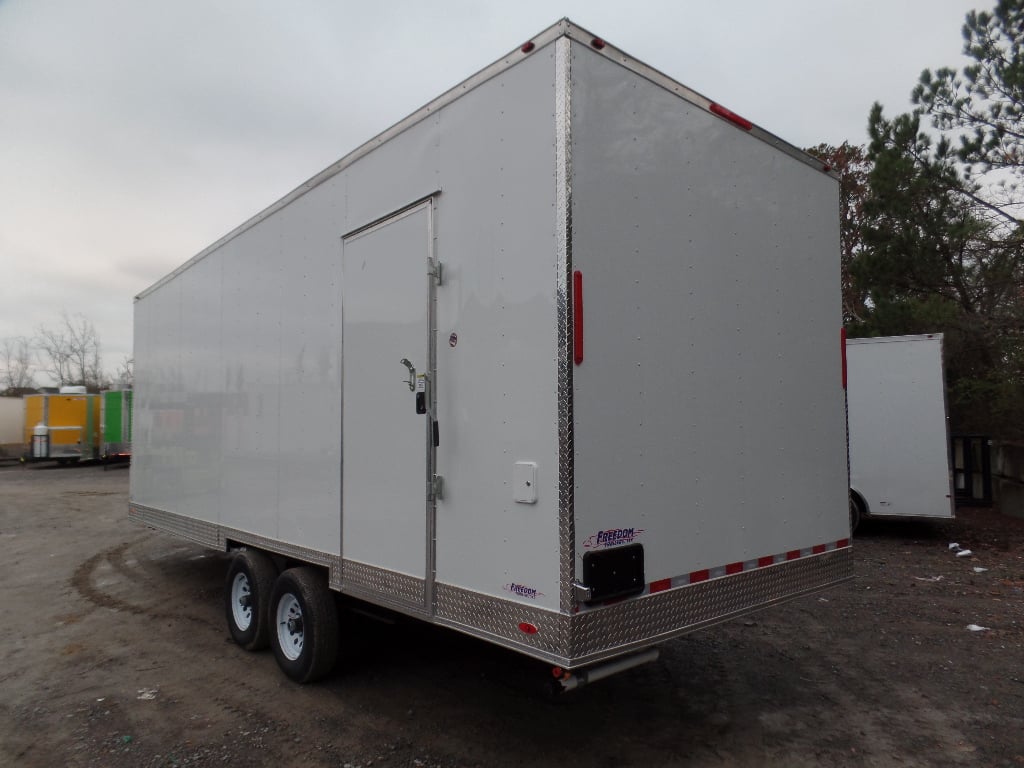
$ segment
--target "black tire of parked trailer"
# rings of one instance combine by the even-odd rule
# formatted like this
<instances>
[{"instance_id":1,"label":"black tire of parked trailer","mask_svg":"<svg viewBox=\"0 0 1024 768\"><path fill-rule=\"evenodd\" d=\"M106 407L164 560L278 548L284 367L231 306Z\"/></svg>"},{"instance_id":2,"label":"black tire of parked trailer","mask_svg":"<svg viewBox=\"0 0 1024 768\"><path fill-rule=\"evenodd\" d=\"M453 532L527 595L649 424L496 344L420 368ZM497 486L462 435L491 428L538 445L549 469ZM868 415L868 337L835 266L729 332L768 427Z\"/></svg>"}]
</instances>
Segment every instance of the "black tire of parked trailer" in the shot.
<instances>
[{"instance_id":1,"label":"black tire of parked trailer","mask_svg":"<svg viewBox=\"0 0 1024 768\"><path fill-rule=\"evenodd\" d=\"M271 596L278 572L271 558L262 551L242 549L236 553L228 569L224 595L227 620L231 636L238 645L247 650L253 651L267 648L270 643L271 620L270 607Z\"/></svg>"},{"instance_id":2,"label":"black tire of parked trailer","mask_svg":"<svg viewBox=\"0 0 1024 768\"><path fill-rule=\"evenodd\" d=\"M337 656L339 636L339 618L336 602L322 571L312 567L290 568L279 575L275 583L270 603L270 615L272 626L270 634L271 644L276 660L284 673L295 682L306 683L323 678L333 670Z\"/></svg>"}]
</instances>

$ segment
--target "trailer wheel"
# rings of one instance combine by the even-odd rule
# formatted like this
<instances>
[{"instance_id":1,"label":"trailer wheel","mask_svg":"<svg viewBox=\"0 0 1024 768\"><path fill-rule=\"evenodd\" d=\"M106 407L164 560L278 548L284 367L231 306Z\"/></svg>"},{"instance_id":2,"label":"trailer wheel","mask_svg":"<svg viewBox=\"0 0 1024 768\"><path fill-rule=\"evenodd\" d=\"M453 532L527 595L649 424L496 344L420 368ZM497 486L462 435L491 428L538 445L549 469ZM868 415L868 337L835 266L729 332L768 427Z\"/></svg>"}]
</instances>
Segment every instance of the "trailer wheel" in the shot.
<instances>
[{"instance_id":1,"label":"trailer wheel","mask_svg":"<svg viewBox=\"0 0 1024 768\"><path fill-rule=\"evenodd\" d=\"M277 571L269 556L257 550L241 550L236 553L228 569L225 591L225 604L227 620L231 635L235 642L246 650L261 650L269 645L271 620L270 611L271 596Z\"/></svg>"},{"instance_id":2,"label":"trailer wheel","mask_svg":"<svg viewBox=\"0 0 1024 768\"><path fill-rule=\"evenodd\" d=\"M859 525L862 519L866 516L863 509L862 503L857 495L851 491L849 497L850 531L852 535Z\"/></svg>"},{"instance_id":3,"label":"trailer wheel","mask_svg":"<svg viewBox=\"0 0 1024 768\"><path fill-rule=\"evenodd\" d=\"M300 567L287 570L280 574L274 586L271 605L274 626L271 632L271 645L278 664L287 676L297 683L311 682L326 676L333 668L336 660L339 632L338 612L334 599L321 573L310 567Z\"/></svg>"}]
</instances>

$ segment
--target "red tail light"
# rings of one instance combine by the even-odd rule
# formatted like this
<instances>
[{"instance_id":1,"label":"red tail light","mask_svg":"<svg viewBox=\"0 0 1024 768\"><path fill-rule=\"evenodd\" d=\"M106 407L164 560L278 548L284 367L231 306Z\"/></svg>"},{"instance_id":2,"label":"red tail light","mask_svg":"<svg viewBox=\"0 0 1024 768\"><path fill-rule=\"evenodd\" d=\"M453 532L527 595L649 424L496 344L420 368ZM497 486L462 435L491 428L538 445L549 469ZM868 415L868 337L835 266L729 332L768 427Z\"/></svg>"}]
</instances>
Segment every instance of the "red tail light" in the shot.
<instances>
[{"instance_id":1,"label":"red tail light","mask_svg":"<svg viewBox=\"0 0 1024 768\"><path fill-rule=\"evenodd\" d=\"M583 284L582 273L579 271L574 271L573 276L573 317L574 323L573 327L574 341L574 361L576 365L580 365L583 360Z\"/></svg>"}]
</instances>

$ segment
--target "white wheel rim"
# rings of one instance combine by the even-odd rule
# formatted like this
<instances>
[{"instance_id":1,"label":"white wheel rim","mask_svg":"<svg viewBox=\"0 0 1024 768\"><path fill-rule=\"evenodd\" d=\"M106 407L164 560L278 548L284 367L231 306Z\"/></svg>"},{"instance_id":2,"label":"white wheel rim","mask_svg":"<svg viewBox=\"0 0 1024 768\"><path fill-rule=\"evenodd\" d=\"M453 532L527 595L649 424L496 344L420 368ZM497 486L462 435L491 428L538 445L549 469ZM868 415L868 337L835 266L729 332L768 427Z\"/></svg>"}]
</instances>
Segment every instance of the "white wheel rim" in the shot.
<instances>
[{"instance_id":1,"label":"white wheel rim","mask_svg":"<svg viewBox=\"0 0 1024 768\"><path fill-rule=\"evenodd\" d=\"M301 605L295 596L289 593L282 596L278 604L276 614L278 644L284 656L291 661L297 660L303 651L304 633Z\"/></svg>"},{"instance_id":2,"label":"white wheel rim","mask_svg":"<svg viewBox=\"0 0 1024 768\"><path fill-rule=\"evenodd\" d=\"M243 632L247 631L252 621L253 612L251 586L245 573L239 572L232 581L231 590L231 598L232 618L237 628Z\"/></svg>"}]
</instances>

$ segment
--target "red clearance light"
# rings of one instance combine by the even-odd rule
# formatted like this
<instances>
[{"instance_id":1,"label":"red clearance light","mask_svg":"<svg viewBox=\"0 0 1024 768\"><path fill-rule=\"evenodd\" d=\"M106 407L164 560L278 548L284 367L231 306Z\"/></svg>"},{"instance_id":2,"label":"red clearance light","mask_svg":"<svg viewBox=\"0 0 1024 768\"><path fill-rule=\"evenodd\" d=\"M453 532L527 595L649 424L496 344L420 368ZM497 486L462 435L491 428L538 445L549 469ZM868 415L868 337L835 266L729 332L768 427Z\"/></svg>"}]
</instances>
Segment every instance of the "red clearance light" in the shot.
<instances>
[{"instance_id":1,"label":"red clearance light","mask_svg":"<svg viewBox=\"0 0 1024 768\"><path fill-rule=\"evenodd\" d=\"M579 271L574 271L573 276L573 316L574 324L573 328L574 340L574 363L579 366L583 361L583 286L582 273Z\"/></svg>"},{"instance_id":2,"label":"red clearance light","mask_svg":"<svg viewBox=\"0 0 1024 768\"><path fill-rule=\"evenodd\" d=\"M523 622L518 625L519 630L526 634L531 635L538 633L538 628L534 625L527 622Z\"/></svg>"},{"instance_id":3,"label":"red clearance light","mask_svg":"<svg viewBox=\"0 0 1024 768\"><path fill-rule=\"evenodd\" d=\"M842 386L845 391L847 388L848 375L847 360L847 332L844 326L841 329L841 376Z\"/></svg>"},{"instance_id":4,"label":"red clearance light","mask_svg":"<svg viewBox=\"0 0 1024 768\"><path fill-rule=\"evenodd\" d=\"M532 52L535 48L535 44L531 41L522 45L520 50L524 53L528 53Z\"/></svg>"},{"instance_id":5,"label":"red clearance light","mask_svg":"<svg viewBox=\"0 0 1024 768\"><path fill-rule=\"evenodd\" d=\"M604 40L600 38L594 38L590 43L592 47L598 50L602 50L606 44Z\"/></svg>"},{"instance_id":6,"label":"red clearance light","mask_svg":"<svg viewBox=\"0 0 1024 768\"><path fill-rule=\"evenodd\" d=\"M753 124L748 120L736 114L730 110L716 103L712 103L709 108L711 112L727 120L748 131L753 128Z\"/></svg>"}]
</instances>

